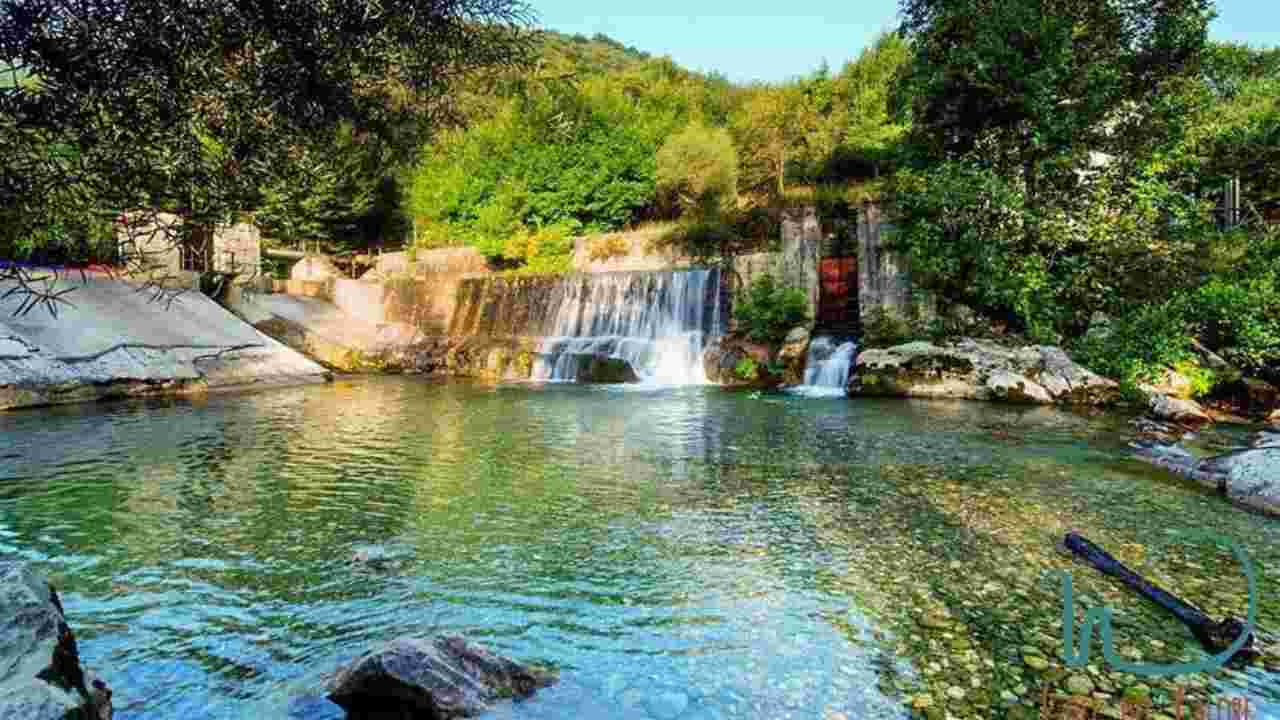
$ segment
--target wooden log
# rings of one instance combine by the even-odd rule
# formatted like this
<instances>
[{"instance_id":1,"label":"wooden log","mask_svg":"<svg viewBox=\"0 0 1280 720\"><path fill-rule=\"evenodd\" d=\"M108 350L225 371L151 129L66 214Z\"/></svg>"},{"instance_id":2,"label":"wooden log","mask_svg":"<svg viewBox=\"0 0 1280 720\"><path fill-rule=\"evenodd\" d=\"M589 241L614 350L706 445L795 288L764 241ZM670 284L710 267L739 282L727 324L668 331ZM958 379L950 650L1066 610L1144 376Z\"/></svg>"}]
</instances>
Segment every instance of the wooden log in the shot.
<instances>
[{"instance_id":1,"label":"wooden log","mask_svg":"<svg viewBox=\"0 0 1280 720\"><path fill-rule=\"evenodd\" d=\"M1135 592L1171 613L1188 627L1207 652L1215 654L1225 651L1246 629L1244 623L1235 618L1229 617L1219 621L1212 620L1204 611L1145 579L1095 544L1077 533L1071 532L1066 534L1064 544L1068 550L1103 573L1119 580ZM1244 645L1232 658L1250 657L1253 653L1253 637L1251 633Z\"/></svg>"}]
</instances>

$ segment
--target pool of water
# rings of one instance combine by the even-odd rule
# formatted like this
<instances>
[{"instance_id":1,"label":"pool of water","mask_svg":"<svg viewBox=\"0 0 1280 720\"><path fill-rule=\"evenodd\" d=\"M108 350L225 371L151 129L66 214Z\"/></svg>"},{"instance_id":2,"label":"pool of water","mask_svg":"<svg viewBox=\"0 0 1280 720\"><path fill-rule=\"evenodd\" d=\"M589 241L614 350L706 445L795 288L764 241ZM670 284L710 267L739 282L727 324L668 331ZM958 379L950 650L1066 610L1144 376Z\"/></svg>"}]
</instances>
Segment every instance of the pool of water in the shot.
<instances>
[{"instance_id":1,"label":"pool of water","mask_svg":"<svg viewBox=\"0 0 1280 720\"><path fill-rule=\"evenodd\" d=\"M258 717L341 718L341 711L321 698L325 675L372 645L400 635L456 631L513 657L557 665L562 682L527 702L498 708L494 716L517 718L766 718L1035 717L1043 688L1065 692L1085 679L1113 713L1122 694L1147 692L1153 704L1170 706L1180 686L1190 697L1247 696L1260 717L1280 717L1280 682L1266 664L1206 675L1146 680L1112 670L1096 647L1090 668L1070 669L1062 661L1058 570L1072 571L1080 605L1110 604L1117 610L1116 646L1127 657L1162 663L1204 656L1182 626L1054 549L1065 530L1076 529L1213 615L1245 613L1244 579L1213 532L1245 546L1260 577L1260 624L1280 627L1274 577L1280 569L1280 523L1240 511L1188 483L1126 458L1124 419L974 403L817 399L694 388L442 384L411 378L372 378L200 400L75 407L0 415L0 555L32 560L58 585L85 658L114 685L118 719L161 720ZM1200 439L1205 447L1240 441L1230 433ZM376 566L352 560L360 552L383 559Z\"/></svg>"}]
</instances>

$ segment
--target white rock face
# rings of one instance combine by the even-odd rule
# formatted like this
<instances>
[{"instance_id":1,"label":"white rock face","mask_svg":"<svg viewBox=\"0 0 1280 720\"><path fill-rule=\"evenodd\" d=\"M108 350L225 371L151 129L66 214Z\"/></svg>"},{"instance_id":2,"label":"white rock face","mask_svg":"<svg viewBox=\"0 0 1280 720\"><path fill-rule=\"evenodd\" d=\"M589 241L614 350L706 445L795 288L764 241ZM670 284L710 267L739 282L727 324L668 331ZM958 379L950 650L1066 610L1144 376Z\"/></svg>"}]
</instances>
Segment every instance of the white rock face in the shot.
<instances>
[{"instance_id":1,"label":"white rock face","mask_svg":"<svg viewBox=\"0 0 1280 720\"><path fill-rule=\"evenodd\" d=\"M328 376L322 367L253 328L202 294L189 292L167 307L125 282L93 277L83 283L77 278L57 284L73 290L64 297L74 305L60 306L57 318L39 307L18 318L12 315L20 302L16 296L0 302L0 410L134 395L189 394L217 389L323 381ZM0 282L0 295L11 286Z\"/></svg>"},{"instance_id":2,"label":"white rock face","mask_svg":"<svg viewBox=\"0 0 1280 720\"><path fill-rule=\"evenodd\" d=\"M850 379L849 395L878 395L925 398L949 398L1016 402L1036 404L1103 405L1119 400L1119 385L1075 363L1060 348L1045 346L1007 348L988 342L966 339L954 344L941 346L926 342L917 342L885 349L868 350L859 355Z\"/></svg>"}]
</instances>

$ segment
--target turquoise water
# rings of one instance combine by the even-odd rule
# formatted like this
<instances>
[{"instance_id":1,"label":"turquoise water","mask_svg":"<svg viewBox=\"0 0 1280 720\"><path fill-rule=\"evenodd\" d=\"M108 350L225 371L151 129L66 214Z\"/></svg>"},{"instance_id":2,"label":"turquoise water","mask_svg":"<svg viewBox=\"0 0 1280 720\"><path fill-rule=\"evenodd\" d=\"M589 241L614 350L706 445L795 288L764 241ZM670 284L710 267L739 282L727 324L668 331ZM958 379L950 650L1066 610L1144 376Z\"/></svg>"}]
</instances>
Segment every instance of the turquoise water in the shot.
<instances>
[{"instance_id":1,"label":"turquoise water","mask_svg":"<svg viewBox=\"0 0 1280 720\"><path fill-rule=\"evenodd\" d=\"M1113 417L967 403L825 400L726 392L719 389L445 384L409 378L375 378L196 401L87 406L0 415L0 555L33 560L59 587L86 660L114 686L118 719L191 719L256 717L339 718L339 710L321 699L324 675L373 644L404 634L456 631L513 657L558 665L562 682L528 702L498 708L495 718L895 718L946 711L957 717L1017 716L1034 711L1042 685L1063 689L1070 675L1052 649L1061 638L1055 569L1071 569L1084 602L1105 601L1119 609L1118 643L1149 661L1199 654L1186 631L1052 548L1065 529L1078 529L1213 614L1243 613L1242 582L1222 547L1180 538L1208 528L1237 538L1255 558L1263 580L1262 624L1280 626L1272 577L1280 566L1276 522L1239 511L1194 486L1125 458L1125 423ZM1246 695L1267 714L1280 693L1268 662L1240 672L1179 681L1194 694ZM1099 667L1087 672L1105 703L1139 681ZM1050 661L1042 671L1024 660L1037 649ZM1148 681L1158 705L1171 687ZM1207 445L1238 442L1229 434L1201 439ZM375 565L352 561L357 552L379 557Z\"/></svg>"}]
</instances>

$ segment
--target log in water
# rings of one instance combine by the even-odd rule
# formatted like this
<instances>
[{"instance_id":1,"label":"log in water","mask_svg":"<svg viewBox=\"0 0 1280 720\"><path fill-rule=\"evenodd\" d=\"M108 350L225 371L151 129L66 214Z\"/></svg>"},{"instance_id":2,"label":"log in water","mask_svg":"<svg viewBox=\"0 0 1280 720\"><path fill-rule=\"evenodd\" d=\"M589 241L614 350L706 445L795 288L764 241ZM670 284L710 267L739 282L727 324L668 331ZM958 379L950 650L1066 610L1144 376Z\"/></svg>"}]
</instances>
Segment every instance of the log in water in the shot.
<instances>
[{"instance_id":1,"label":"log in water","mask_svg":"<svg viewBox=\"0 0 1280 720\"><path fill-rule=\"evenodd\" d=\"M1225 651L1245 630L1244 624L1236 618L1228 618L1216 622L1203 611L1142 577L1095 544L1077 533L1066 533L1064 544L1072 553L1105 574L1118 579L1140 595L1167 610L1184 623L1207 651L1215 654ZM1232 659L1252 653L1253 638L1251 634L1245 644Z\"/></svg>"}]
</instances>

